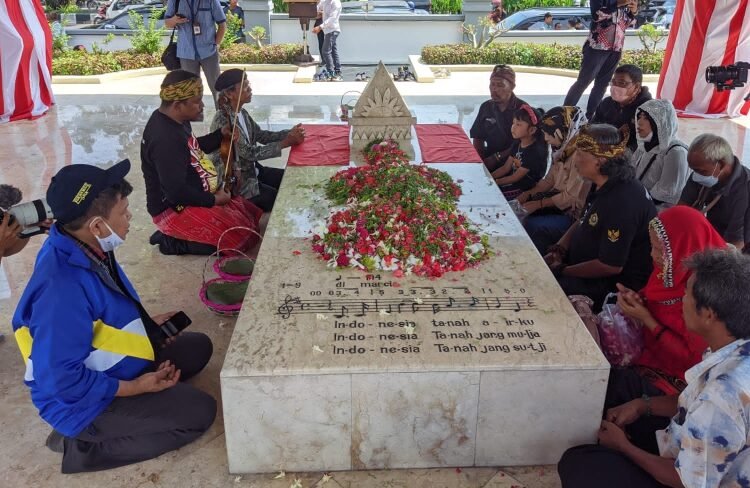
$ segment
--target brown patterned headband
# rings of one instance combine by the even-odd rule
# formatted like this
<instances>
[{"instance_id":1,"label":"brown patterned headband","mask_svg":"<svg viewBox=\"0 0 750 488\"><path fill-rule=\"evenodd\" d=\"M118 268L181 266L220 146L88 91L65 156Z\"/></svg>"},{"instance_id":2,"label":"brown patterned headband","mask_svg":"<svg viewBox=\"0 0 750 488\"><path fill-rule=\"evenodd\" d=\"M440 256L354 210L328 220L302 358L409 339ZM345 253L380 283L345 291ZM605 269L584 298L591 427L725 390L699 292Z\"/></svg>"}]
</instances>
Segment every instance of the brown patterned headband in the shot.
<instances>
[{"instance_id":1,"label":"brown patterned headband","mask_svg":"<svg viewBox=\"0 0 750 488\"><path fill-rule=\"evenodd\" d=\"M200 78L192 78L170 85L168 85L161 88L160 97L163 101L181 101L189 99L196 96L202 96L203 92L202 82Z\"/></svg>"},{"instance_id":2,"label":"brown patterned headband","mask_svg":"<svg viewBox=\"0 0 750 488\"><path fill-rule=\"evenodd\" d=\"M622 136L621 142L617 144L602 144L597 141L584 130L579 133L575 142L575 147L581 151L589 153L596 157L611 159L621 156L627 148L628 137L629 131L626 126L621 132Z\"/></svg>"}]
</instances>

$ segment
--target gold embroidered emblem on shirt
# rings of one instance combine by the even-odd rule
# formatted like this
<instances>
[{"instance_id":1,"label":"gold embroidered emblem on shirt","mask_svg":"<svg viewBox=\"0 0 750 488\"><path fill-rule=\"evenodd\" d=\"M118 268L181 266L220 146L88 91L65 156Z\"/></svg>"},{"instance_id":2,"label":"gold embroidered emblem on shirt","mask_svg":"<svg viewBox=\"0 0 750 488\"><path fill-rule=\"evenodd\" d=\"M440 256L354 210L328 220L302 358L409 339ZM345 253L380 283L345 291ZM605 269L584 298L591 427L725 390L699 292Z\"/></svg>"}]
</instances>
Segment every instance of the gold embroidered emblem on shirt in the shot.
<instances>
[{"instance_id":1,"label":"gold embroidered emblem on shirt","mask_svg":"<svg viewBox=\"0 0 750 488\"><path fill-rule=\"evenodd\" d=\"M620 233L619 229L612 229L608 230L608 237L609 241L613 242L613 243L618 241L620 237Z\"/></svg>"},{"instance_id":2,"label":"gold embroidered emblem on shirt","mask_svg":"<svg viewBox=\"0 0 750 488\"><path fill-rule=\"evenodd\" d=\"M594 226L596 226L598 223L598 214L596 213L592 213L590 216L588 221L589 225Z\"/></svg>"}]
</instances>

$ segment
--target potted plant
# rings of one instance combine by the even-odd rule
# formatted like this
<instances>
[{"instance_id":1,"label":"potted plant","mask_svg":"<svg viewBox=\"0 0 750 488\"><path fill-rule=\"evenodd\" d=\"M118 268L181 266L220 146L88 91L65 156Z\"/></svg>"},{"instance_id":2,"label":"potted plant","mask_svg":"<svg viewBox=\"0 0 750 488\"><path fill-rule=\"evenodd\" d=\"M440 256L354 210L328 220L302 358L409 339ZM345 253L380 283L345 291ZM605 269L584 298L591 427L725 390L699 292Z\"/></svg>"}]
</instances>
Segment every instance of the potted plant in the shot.
<instances>
[{"instance_id":1,"label":"potted plant","mask_svg":"<svg viewBox=\"0 0 750 488\"><path fill-rule=\"evenodd\" d=\"M75 4L74 0L68 0L68 2L60 6L59 10L60 12L60 19L61 23L65 26L72 26L76 24L76 14L79 10L78 6Z\"/></svg>"}]
</instances>

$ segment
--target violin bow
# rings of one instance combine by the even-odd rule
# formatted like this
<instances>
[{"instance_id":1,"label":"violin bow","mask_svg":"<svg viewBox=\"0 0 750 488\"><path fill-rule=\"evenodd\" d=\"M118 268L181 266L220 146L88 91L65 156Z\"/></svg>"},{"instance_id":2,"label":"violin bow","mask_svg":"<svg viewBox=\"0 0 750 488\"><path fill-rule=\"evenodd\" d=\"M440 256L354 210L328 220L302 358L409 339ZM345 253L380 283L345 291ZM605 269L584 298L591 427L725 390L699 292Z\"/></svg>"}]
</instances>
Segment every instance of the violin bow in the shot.
<instances>
[{"instance_id":1,"label":"violin bow","mask_svg":"<svg viewBox=\"0 0 750 488\"><path fill-rule=\"evenodd\" d=\"M237 126L238 118L241 114L239 112L240 105L242 100L241 96L239 96L236 104L234 118L232 126L231 139L231 143L228 150L227 155L227 159L225 163L224 174L228 174L229 166L231 161L232 153L232 149L234 146L234 135ZM246 78L246 71L247 70L243 69L242 76L240 83L240 90L244 89L244 82Z\"/></svg>"}]
</instances>

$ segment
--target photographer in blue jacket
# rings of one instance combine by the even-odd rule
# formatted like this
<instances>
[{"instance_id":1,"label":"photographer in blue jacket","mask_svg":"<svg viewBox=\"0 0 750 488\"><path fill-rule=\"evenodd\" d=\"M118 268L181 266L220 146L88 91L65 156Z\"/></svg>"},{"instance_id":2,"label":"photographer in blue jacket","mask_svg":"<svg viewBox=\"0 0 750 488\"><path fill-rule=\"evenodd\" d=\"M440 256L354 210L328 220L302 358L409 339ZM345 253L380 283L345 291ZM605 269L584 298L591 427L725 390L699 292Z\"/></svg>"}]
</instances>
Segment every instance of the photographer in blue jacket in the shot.
<instances>
[{"instance_id":1,"label":"photographer in blue jacket","mask_svg":"<svg viewBox=\"0 0 750 488\"><path fill-rule=\"evenodd\" d=\"M161 327L173 314L150 317L141 304L137 293L115 259L114 250L125 241L129 228L128 196L133 189L125 179L131 164L125 160L106 170L90 165L78 164L64 167L53 178L47 192L47 201L56 219L38 255L32 276L23 294L13 319L14 333L26 365L25 381L40 415L53 429L47 440L47 447L63 454L62 473L70 473L103 470L150 459L192 442L212 426L216 413L216 402L210 395L180 381L197 374L206 365L212 354L212 343L205 334L183 333L167 338Z\"/></svg>"}]
</instances>

